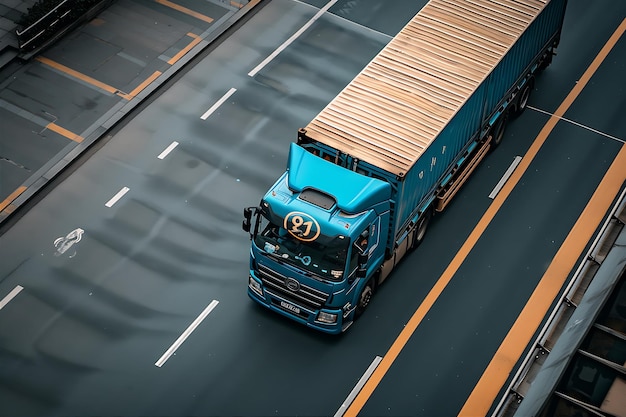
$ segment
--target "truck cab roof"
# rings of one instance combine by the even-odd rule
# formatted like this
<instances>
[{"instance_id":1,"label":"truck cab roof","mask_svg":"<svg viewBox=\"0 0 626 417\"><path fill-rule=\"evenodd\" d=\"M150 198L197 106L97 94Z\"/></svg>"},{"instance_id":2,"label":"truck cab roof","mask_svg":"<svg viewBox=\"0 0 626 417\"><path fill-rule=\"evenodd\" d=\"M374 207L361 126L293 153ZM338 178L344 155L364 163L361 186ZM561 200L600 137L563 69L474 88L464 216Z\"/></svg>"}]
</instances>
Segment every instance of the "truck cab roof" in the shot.
<instances>
[{"instance_id":1,"label":"truck cab roof","mask_svg":"<svg viewBox=\"0 0 626 417\"><path fill-rule=\"evenodd\" d=\"M288 165L288 186L293 192L301 193L300 198L327 210L336 204L337 208L348 214L354 215L367 210L382 202L388 201L391 196L391 188L389 184L383 181L369 177L336 165L312 154L296 144L291 143Z\"/></svg>"},{"instance_id":2,"label":"truck cab roof","mask_svg":"<svg viewBox=\"0 0 626 417\"><path fill-rule=\"evenodd\" d=\"M296 144L291 144L288 170L265 195L264 200L272 214L288 219L295 214L309 218L320 228L322 233L328 236L351 236L366 216L362 215L372 209L379 211L388 210L392 187L386 182L365 176L334 164L312 154Z\"/></svg>"}]
</instances>

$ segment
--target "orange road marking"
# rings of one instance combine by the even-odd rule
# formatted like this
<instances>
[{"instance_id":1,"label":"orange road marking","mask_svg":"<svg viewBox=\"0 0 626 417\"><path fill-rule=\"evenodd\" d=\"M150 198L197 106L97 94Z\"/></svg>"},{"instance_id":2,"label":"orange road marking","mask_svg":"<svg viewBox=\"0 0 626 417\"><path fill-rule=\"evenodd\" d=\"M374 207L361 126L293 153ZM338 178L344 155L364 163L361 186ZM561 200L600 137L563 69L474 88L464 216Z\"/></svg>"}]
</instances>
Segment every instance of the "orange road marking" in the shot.
<instances>
[{"instance_id":1,"label":"orange road marking","mask_svg":"<svg viewBox=\"0 0 626 417\"><path fill-rule=\"evenodd\" d=\"M611 203L626 179L626 144L621 149L589 202L557 253L528 301L462 408L459 416L484 416L489 410L514 367L528 345L581 254L609 208ZM626 18L605 45L557 111L553 118L562 116L592 76L622 35L626 29Z\"/></svg>"},{"instance_id":2,"label":"orange road marking","mask_svg":"<svg viewBox=\"0 0 626 417\"><path fill-rule=\"evenodd\" d=\"M114 87L108 85L93 78L83 74L77 71L42 56L35 57L35 59L44 64L56 69L69 75L73 77L95 86L99 88L112 94L116 94L120 91Z\"/></svg>"},{"instance_id":3,"label":"orange road marking","mask_svg":"<svg viewBox=\"0 0 626 417\"><path fill-rule=\"evenodd\" d=\"M236 7L240 9L243 7L243 4L236 1L231 0L230 2L231 6Z\"/></svg>"},{"instance_id":4,"label":"orange road marking","mask_svg":"<svg viewBox=\"0 0 626 417\"><path fill-rule=\"evenodd\" d=\"M456 272L521 178L559 120L582 90L626 28L626 18L597 56L578 82L543 128L508 181L501 190L449 265L405 326L384 357L352 403L344 415L356 417L402 350L425 316L451 280ZM491 380L482 385L492 385L491 389L496 391L486 408L488 410L502 386ZM460 415L473 417L484 416L486 412L476 411L464 407ZM622 176L625 165L624 147L615 160L621 162ZM508 375L512 368L495 370L503 375ZM484 402L488 395L483 395L479 398ZM515 343L522 344L524 349L527 343L521 343L518 339ZM617 165L614 161L610 169Z\"/></svg>"},{"instance_id":5,"label":"orange road marking","mask_svg":"<svg viewBox=\"0 0 626 417\"><path fill-rule=\"evenodd\" d=\"M489 410L518 360L538 328L553 302L558 295L569 274L597 228L626 179L626 145L624 145L609 169L586 207L555 256L550 265L501 345L497 351L460 412L459 416L484 416Z\"/></svg>"},{"instance_id":6,"label":"orange road marking","mask_svg":"<svg viewBox=\"0 0 626 417\"><path fill-rule=\"evenodd\" d=\"M192 33L187 33L187 36L189 36L193 38L193 39L188 45L175 55L166 62L171 65L172 65L185 55L185 54L195 46L202 41L202 38Z\"/></svg>"},{"instance_id":7,"label":"orange road marking","mask_svg":"<svg viewBox=\"0 0 626 417\"><path fill-rule=\"evenodd\" d=\"M126 100L131 100L144 89L153 81L162 74L160 71L156 71L136 88L131 93L126 93L116 88L99 81L61 64L44 57L40 56L35 59L42 63L76 78L110 93L115 94ZM56 131L75 141L74 137L80 138L80 136L75 135L69 136L57 130Z\"/></svg>"},{"instance_id":8,"label":"orange road marking","mask_svg":"<svg viewBox=\"0 0 626 417\"><path fill-rule=\"evenodd\" d=\"M156 2L193 17L200 20L204 21L208 23L212 23L214 19L210 17L197 12L167 0L155 0Z\"/></svg>"},{"instance_id":9,"label":"orange road marking","mask_svg":"<svg viewBox=\"0 0 626 417\"><path fill-rule=\"evenodd\" d=\"M84 138L54 123L49 123L46 127L46 128L64 136L73 141L80 143L84 140Z\"/></svg>"},{"instance_id":10,"label":"orange road marking","mask_svg":"<svg viewBox=\"0 0 626 417\"><path fill-rule=\"evenodd\" d=\"M162 74L160 71L156 71L151 75L138 86L134 90L127 94L125 93L120 94L120 96L127 100L129 100L133 98L146 88L146 87Z\"/></svg>"},{"instance_id":11,"label":"orange road marking","mask_svg":"<svg viewBox=\"0 0 626 417\"><path fill-rule=\"evenodd\" d=\"M0 212L2 211L8 206L28 188L25 186L20 186L4 200L0 203Z\"/></svg>"}]
</instances>

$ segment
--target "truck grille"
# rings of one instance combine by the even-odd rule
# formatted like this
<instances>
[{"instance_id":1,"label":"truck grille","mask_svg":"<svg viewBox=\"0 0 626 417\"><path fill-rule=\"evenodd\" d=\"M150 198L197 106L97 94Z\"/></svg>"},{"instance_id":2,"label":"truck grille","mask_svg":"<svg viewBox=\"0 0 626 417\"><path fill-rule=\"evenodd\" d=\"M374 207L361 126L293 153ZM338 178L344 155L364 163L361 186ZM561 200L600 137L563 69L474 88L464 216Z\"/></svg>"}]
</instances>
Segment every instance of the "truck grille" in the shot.
<instances>
[{"instance_id":1,"label":"truck grille","mask_svg":"<svg viewBox=\"0 0 626 417\"><path fill-rule=\"evenodd\" d=\"M262 265L258 265L259 269L259 276L269 292L283 298L288 301L308 308L313 310L320 309L329 298L329 294L306 285L300 283L300 288L296 291L290 290L286 285L286 277Z\"/></svg>"}]
</instances>

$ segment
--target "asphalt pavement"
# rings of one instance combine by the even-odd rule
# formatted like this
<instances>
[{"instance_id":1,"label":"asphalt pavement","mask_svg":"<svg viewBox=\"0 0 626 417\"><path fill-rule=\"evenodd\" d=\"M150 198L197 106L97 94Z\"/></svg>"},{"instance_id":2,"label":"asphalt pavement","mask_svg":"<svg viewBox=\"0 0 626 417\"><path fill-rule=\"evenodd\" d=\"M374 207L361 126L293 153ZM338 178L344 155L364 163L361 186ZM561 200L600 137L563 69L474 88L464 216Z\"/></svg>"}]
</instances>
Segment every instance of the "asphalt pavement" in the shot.
<instances>
[{"instance_id":1,"label":"asphalt pavement","mask_svg":"<svg viewBox=\"0 0 626 417\"><path fill-rule=\"evenodd\" d=\"M94 18L69 33L49 47L25 61L19 58L12 34L15 22L29 2L11 0L1 0L0 7L3 47L0 65L0 225L58 174L119 122L132 110L228 29L263 0L211 0L203 2L188 0L118 0Z\"/></svg>"},{"instance_id":2,"label":"asphalt pavement","mask_svg":"<svg viewBox=\"0 0 626 417\"><path fill-rule=\"evenodd\" d=\"M611 37L617 43L590 80L582 76L626 14L618 1L570 2L558 58L538 79L527 111L508 125L506 141L475 171L443 215L435 217L424 245L401 264L356 326L339 338L326 338L253 304L246 296L250 241L241 228L241 208L255 203L282 172L293 133L318 113L398 30L380 30L386 26L400 27L401 18L386 19L382 11L411 18L405 2L343 0L335 4L253 78L249 72L314 17L323 1L272 0L240 28L187 69L110 132L77 163L47 190L0 226L8 229L0 238L0 415L283 415L333 415L377 357L393 363L370 393L359 415L456 415L517 321L533 326L521 313L536 291L549 301L541 282L563 279L547 271L549 264L563 265L563 256L577 258L570 241L584 244L577 221L622 146L626 124L620 108L625 38ZM155 1L128 0L122 12L135 27L96 32L111 18L104 13L89 24L90 36L99 32L98 43L49 49L28 69L15 68L22 85L0 94L3 100L30 106L25 118L8 111L12 119L24 119L45 136L37 145L59 140L66 147L87 136L94 121L112 119L122 107L139 101L141 85L185 49L199 32L176 26L180 47L166 52L172 42L159 41L140 5L188 19L202 20ZM518 154L529 168L500 207L488 195ZM583 90L537 151L536 140L575 85ZM201 313L216 308L165 364L165 352ZM399 351L397 347L418 312L424 318ZM162 67L142 55L160 49ZM30 120L46 111L59 119ZM124 51L103 53L108 45L124 46ZM92 60L77 66L80 52ZM217 109L215 100L234 91ZM34 146L21 163L37 156ZM189 9L196 2L175 0ZM53 105L68 96L65 107ZM584 366L581 377L593 372ZM159 19L158 27L172 23Z\"/></svg>"}]
</instances>

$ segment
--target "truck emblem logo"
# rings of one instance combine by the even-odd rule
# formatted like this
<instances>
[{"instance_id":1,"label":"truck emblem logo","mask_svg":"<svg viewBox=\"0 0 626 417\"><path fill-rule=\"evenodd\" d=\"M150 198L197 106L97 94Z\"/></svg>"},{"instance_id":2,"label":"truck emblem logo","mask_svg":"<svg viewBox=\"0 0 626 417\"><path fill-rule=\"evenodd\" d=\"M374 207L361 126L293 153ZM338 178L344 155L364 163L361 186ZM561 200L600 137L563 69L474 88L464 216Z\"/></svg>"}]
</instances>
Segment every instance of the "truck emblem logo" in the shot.
<instances>
[{"instance_id":1,"label":"truck emblem logo","mask_svg":"<svg viewBox=\"0 0 626 417\"><path fill-rule=\"evenodd\" d=\"M300 285L298 281L292 278L288 278L285 280L285 284L288 289L293 292L295 292L299 291L300 287Z\"/></svg>"},{"instance_id":2,"label":"truck emblem logo","mask_svg":"<svg viewBox=\"0 0 626 417\"><path fill-rule=\"evenodd\" d=\"M291 235L300 240L305 241L313 241L320 235L320 227L318 222L311 216L305 213L299 212L290 212L285 216L284 223L284 227Z\"/></svg>"}]
</instances>

